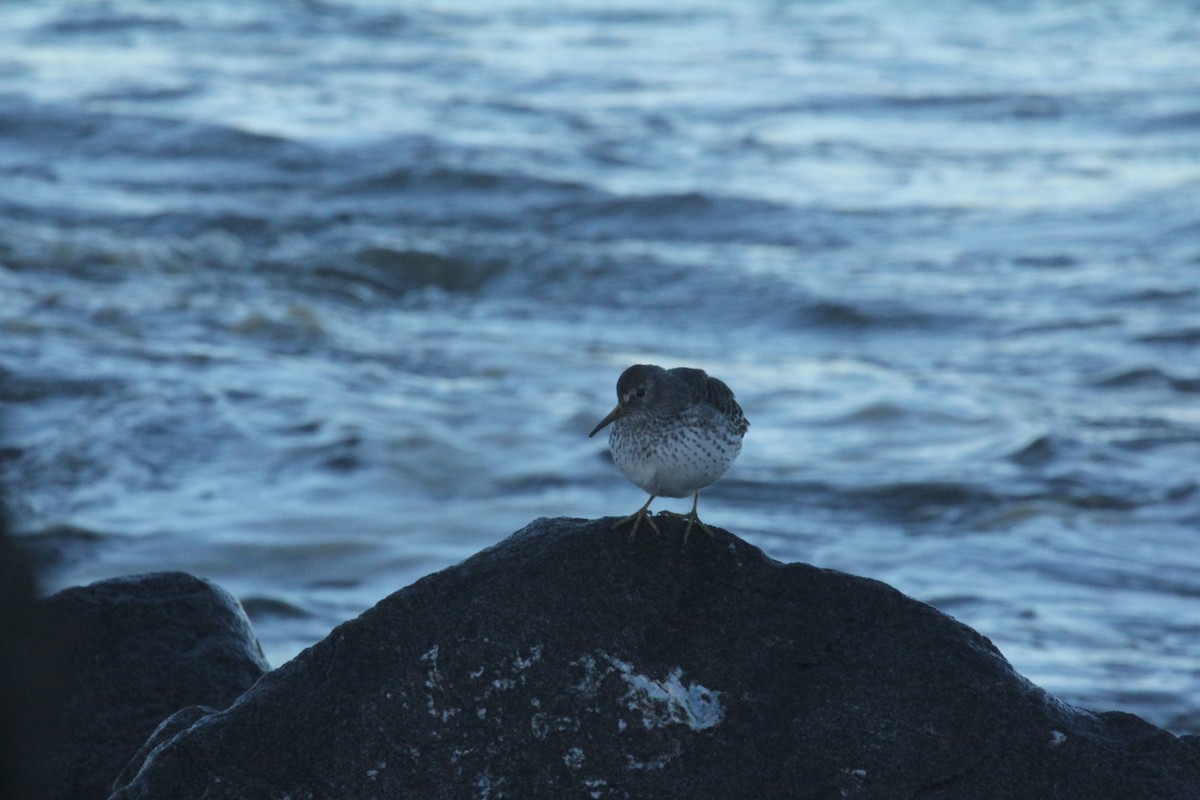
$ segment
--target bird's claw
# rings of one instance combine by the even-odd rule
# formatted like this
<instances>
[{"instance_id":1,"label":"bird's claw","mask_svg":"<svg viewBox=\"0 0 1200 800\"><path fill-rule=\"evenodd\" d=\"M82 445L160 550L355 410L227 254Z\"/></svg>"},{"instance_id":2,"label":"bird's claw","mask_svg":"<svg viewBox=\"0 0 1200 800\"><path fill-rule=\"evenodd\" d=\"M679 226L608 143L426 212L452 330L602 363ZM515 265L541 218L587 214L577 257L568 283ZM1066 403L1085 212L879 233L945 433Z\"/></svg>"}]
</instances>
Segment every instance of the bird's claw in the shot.
<instances>
[{"instance_id":1,"label":"bird's claw","mask_svg":"<svg viewBox=\"0 0 1200 800\"><path fill-rule=\"evenodd\" d=\"M681 514L674 512L663 510L658 513L661 515L687 520L687 524L683 538L683 544L686 545L693 525L697 526L711 537L715 537L713 531L704 523L699 518L695 510L686 514Z\"/></svg>"},{"instance_id":2,"label":"bird's claw","mask_svg":"<svg viewBox=\"0 0 1200 800\"><path fill-rule=\"evenodd\" d=\"M636 512L619 520L612 526L613 530L619 528L628 523L633 522L630 534L629 541L632 542L642 521L645 520L657 535L660 532L651 515L645 507Z\"/></svg>"}]
</instances>

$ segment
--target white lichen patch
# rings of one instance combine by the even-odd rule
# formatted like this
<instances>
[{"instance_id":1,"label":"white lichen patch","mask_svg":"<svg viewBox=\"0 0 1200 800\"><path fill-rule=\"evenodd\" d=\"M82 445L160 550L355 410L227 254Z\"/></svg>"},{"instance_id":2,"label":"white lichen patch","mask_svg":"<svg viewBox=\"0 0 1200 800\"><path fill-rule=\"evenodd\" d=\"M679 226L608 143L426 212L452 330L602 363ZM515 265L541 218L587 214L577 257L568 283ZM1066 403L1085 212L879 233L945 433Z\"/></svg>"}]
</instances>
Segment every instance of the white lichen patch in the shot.
<instances>
[{"instance_id":1,"label":"white lichen patch","mask_svg":"<svg viewBox=\"0 0 1200 800\"><path fill-rule=\"evenodd\" d=\"M429 714L443 723L460 714L460 709L451 707L445 708L439 708L434 695L444 691L444 677L439 667L439 645L435 644L425 653L420 656L420 661L427 663L426 678L424 684L428 692L426 699L426 707Z\"/></svg>"},{"instance_id":2,"label":"white lichen patch","mask_svg":"<svg viewBox=\"0 0 1200 800\"><path fill-rule=\"evenodd\" d=\"M657 679L635 672L633 666L626 662L610 657L610 661L629 686L629 709L641 715L643 726L648 729L671 724L685 724L694 731L706 730L719 724L724 718L724 709L720 702L720 692L695 683L684 683L682 667L675 667L665 679Z\"/></svg>"},{"instance_id":3,"label":"white lichen patch","mask_svg":"<svg viewBox=\"0 0 1200 800\"><path fill-rule=\"evenodd\" d=\"M521 671L527 669L542 658L542 647L539 645L535 645L530 648L530 653L528 657L522 657L519 653L514 657L513 666L516 670Z\"/></svg>"},{"instance_id":4,"label":"white lichen patch","mask_svg":"<svg viewBox=\"0 0 1200 800\"><path fill-rule=\"evenodd\" d=\"M599 688L600 680L612 669L599 670L595 659L588 653L571 662L571 666L582 667L584 676L575 688L582 695L589 698L595 696Z\"/></svg>"},{"instance_id":5,"label":"white lichen patch","mask_svg":"<svg viewBox=\"0 0 1200 800\"><path fill-rule=\"evenodd\" d=\"M491 797L494 786L492 777L489 773L484 773L478 777L475 783L475 787L479 792L478 797L481 800L487 800Z\"/></svg>"},{"instance_id":6,"label":"white lichen patch","mask_svg":"<svg viewBox=\"0 0 1200 800\"><path fill-rule=\"evenodd\" d=\"M532 735L537 739L541 740L546 738L550 731L549 720L549 716L543 712L538 712L531 717L530 723Z\"/></svg>"},{"instance_id":7,"label":"white lichen patch","mask_svg":"<svg viewBox=\"0 0 1200 800\"><path fill-rule=\"evenodd\" d=\"M526 685L530 675L536 672L535 666L542 661L542 645L536 644L522 650L513 650L489 661L464 668L464 674L453 668L443 669L443 654L438 643L418 656L425 673L425 696L417 698L434 720L445 723L456 722L473 715L478 720L487 722L496 717L492 703L499 695ZM540 702L536 697L530 699L530 703L537 709ZM448 700L462 700L462 708L457 708L457 704ZM552 728L547 723L546 732ZM540 729L535 725L535 734Z\"/></svg>"},{"instance_id":8,"label":"white lichen patch","mask_svg":"<svg viewBox=\"0 0 1200 800\"><path fill-rule=\"evenodd\" d=\"M578 747L572 747L565 752L563 756L564 763L570 770L579 770L584 766L585 760L585 755L583 750Z\"/></svg>"},{"instance_id":9,"label":"white lichen patch","mask_svg":"<svg viewBox=\"0 0 1200 800\"><path fill-rule=\"evenodd\" d=\"M490 673L492 679L487 681L482 692L476 699L482 701L497 693L510 691L526 683L527 677L524 673L531 667L542 660L542 645L533 645L526 656L518 651L509 662L508 658L498 663L482 665L468 673L471 680L477 680Z\"/></svg>"},{"instance_id":10,"label":"white lichen patch","mask_svg":"<svg viewBox=\"0 0 1200 800\"><path fill-rule=\"evenodd\" d=\"M544 739L552 732L578 732L581 724L577 718L570 716L555 716L544 711L540 711L532 715L530 720L531 732L536 739Z\"/></svg>"},{"instance_id":11,"label":"white lichen patch","mask_svg":"<svg viewBox=\"0 0 1200 800\"><path fill-rule=\"evenodd\" d=\"M420 656L420 661L427 663L426 678L424 684L427 689L434 690L440 688L443 682L443 677L440 671L438 663L439 651L439 645L435 644L426 652Z\"/></svg>"}]
</instances>

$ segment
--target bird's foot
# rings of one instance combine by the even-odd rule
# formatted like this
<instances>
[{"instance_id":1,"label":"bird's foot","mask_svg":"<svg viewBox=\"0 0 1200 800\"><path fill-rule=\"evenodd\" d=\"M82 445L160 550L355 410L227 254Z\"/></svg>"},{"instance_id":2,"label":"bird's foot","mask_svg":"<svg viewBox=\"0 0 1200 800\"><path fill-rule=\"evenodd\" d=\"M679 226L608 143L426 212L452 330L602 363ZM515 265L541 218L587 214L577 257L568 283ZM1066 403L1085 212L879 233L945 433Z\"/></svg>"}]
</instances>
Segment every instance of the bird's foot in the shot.
<instances>
[{"instance_id":1,"label":"bird's foot","mask_svg":"<svg viewBox=\"0 0 1200 800\"><path fill-rule=\"evenodd\" d=\"M660 533L648 509L648 504L634 513L617 521L612 527L613 530L619 528L628 523L633 522L630 534L629 541L632 542L642 521L645 520L656 534Z\"/></svg>"},{"instance_id":2,"label":"bird's foot","mask_svg":"<svg viewBox=\"0 0 1200 800\"><path fill-rule=\"evenodd\" d=\"M683 539L683 544L686 545L693 525L696 525L711 537L716 537L711 529L699 519L695 509L687 514L681 514L674 512L664 510L659 512L660 515L684 519L688 520Z\"/></svg>"}]
</instances>

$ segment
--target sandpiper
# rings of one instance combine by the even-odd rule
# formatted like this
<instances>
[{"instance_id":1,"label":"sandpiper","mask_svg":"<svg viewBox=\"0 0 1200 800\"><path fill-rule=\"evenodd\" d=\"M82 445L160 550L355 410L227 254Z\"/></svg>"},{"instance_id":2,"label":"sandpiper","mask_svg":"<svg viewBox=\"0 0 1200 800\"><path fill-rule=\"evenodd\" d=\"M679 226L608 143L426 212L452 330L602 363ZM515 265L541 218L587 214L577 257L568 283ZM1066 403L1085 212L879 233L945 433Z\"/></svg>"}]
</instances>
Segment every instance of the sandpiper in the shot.
<instances>
[{"instance_id":1,"label":"sandpiper","mask_svg":"<svg viewBox=\"0 0 1200 800\"><path fill-rule=\"evenodd\" d=\"M598 424L589 437L611 424L609 442L614 462L627 479L650 494L649 500L635 513L616 522L614 529L632 521L631 542L644 518L657 533L657 527L647 509L656 496L683 497L694 495L693 511L685 515L664 511L660 513L688 519L684 540L685 544L693 523L712 536L712 531L697 517L698 492L720 478L736 460L749 424L728 385L700 369L688 368L665 369L659 366L638 364L625 369L617 383L618 405Z\"/></svg>"}]
</instances>

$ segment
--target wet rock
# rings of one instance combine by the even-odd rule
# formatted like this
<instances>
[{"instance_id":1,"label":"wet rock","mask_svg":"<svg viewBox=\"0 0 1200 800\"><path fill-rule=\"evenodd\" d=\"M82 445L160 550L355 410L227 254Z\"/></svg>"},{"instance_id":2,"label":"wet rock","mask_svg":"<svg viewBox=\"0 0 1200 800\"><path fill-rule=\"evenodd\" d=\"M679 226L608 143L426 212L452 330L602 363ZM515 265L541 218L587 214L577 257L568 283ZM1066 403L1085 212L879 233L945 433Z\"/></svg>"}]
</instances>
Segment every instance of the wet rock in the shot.
<instances>
[{"instance_id":1,"label":"wet rock","mask_svg":"<svg viewBox=\"0 0 1200 800\"><path fill-rule=\"evenodd\" d=\"M114 786L122 786L131 781L142 768L150 753L190 727L198 720L216 713L219 710L208 706L195 705L184 708L174 713L161 722L128 763L114 781Z\"/></svg>"},{"instance_id":2,"label":"wet rock","mask_svg":"<svg viewBox=\"0 0 1200 800\"><path fill-rule=\"evenodd\" d=\"M104 581L55 594L38 604L57 632L67 687L50 721L52 745L42 759L46 778L43 795L53 798L107 798L116 777L160 723L176 710L199 703L221 709L231 703L268 669L248 621L234 597L209 583L184 573L160 573Z\"/></svg>"},{"instance_id":3,"label":"wet rock","mask_svg":"<svg viewBox=\"0 0 1200 800\"><path fill-rule=\"evenodd\" d=\"M53 636L48 633L48 623L36 600L37 590L34 570L24 548L8 534L6 514L0 497L0 798L21 798L25 800L40 800L42 783L36 769L41 752L51 745L47 721L54 713L55 703L63 688L63 676L58 668L60 661Z\"/></svg>"},{"instance_id":4,"label":"wet rock","mask_svg":"<svg viewBox=\"0 0 1200 800\"><path fill-rule=\"evenodd\" d=\"M681 545L682 525L663 518L661 537L647 531L632 543L608 521L539 520L496 546L394 594L260 681L228 710L201 719L157 749L117 798L518 798L1039 798L1195 798L1200 795L1200 741L1171 735L1127 714L1098 714L1065 705L1019 676L987 639L943 614L880 583L802 564L779 564L725 531Z\"/></svg>"}]
</instances>

